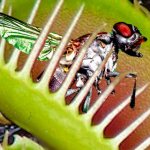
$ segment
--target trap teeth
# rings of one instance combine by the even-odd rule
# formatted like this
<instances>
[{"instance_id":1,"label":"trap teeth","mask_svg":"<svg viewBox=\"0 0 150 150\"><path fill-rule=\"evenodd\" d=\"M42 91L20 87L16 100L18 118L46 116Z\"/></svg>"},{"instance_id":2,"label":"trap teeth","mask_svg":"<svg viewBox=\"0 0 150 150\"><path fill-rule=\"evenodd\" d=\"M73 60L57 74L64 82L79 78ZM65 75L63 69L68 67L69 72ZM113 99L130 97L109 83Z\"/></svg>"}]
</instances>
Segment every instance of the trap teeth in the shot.
<instances>
[{"instance_id":1,"label":"trap teeth","mask_svg":"<svg viewBox=\"0 0 150 150\"><path fill-rule=\"evenodd\" d=\"M54 10L52 14L48 20L44 28L40 34L30 54L20 74L22 74L24 78L30 78L30 76L31 70L34 64L34 63L38 56L40 52L44 46L46 40L52 25L53 25L53 21L54 22L57 15L63 3L63 0L60 0L57 4L55 9Z\"/></svg>"},{"instance_id":2,"label":"trap teeth","mask_svg":"<svg viewBox=\"0 0 150 150\"><path fill-rule=\"evenodd\" d=\"M118 116L120 112L130 103L130 99L131 95L129 96L120 104L115 108L114 109L114 110L107 115L100 123L101 124L96 125L95 130L97 131L95 132L99 132L102 133L104 130L111 122L116 116L117 118L117 114ZM138 89L136 93L136 97L137 97L145 91L149 85L150 84L145 84L145 85Z\"/></svg>"},{"instance_id":3,"label":"trap teeth","mask_svg":"<svg viewBox=\"0 0 150 150\"><path fill-rule=\"evenodd\" d=\"M114 139L117 143L118 146L133 132L139 125L143 123L143 121L149 117L150 115L150 109L149 109L145 112L138 118L125 129L120 133L119 132L119 136L118 134Z\"/></svg>"},{"instance_id":4,"label":"trap teeth","mask_svg":"<svg viewBox=\"0 0 150 150\"><path fill-rule=\"evenodd\" d=\"M146 147L147 149L150 145L150 137L148 138L141 143L140 145L135 148L135 150L146 150Z\"/></svg>"},{"instance_id":5,"label":"trap teeth","mask_svg":"<svg viewBox=\"0 0 150 150\"><path fill-rule=\"evenodd\" d=\"M6 43L6 40L5 39L1 39L0 44L0 62L3 64L5 64L4 55ZM6 2L7 1L3 0L0 7L0 12L3 12L4 10L4 9ZM12 8L10 5L8 13L10 16L12 12Z\"/></svg>"},{"instance_id":6,"label":"trap teeth","mask_svg":"<svg viewBox=\"0 0 150 150\"><path fill-rule=\"evenodd\" d=\"M3 64L5 63L4 59L4 55L6 42L3 38L0 43L0 63Z\"/></svg>"},{"instance_id":7,"label":"trap teeth","mask_svg":"<svg viewBox=\"0 0 150 150\"><path fill-rule=\"evenodd\" d=\"M64 95L67 91L69 87L75 76L75 75L77 72L80 66L85 55L87 49L96 36L98 31L95 31L90 37L84 45L82 49L81 49L79 54L78 56L71 67L72 68L68 71L70 72L68 73L66 78L60 90L63 89L64 93Z\"/></svg>"},{"instance_id":8,"label":"trap teeth","mask_svg":"<svg viewBox=\"0 0 150 150\"><path fill-rule=\"evenodd\" d=\"M73 32L74 29L81 15L84 8L84 5L82 5L79 9L76 15L73 19L73 21L71 23L70 27L69 27L67 32L65 34L62 40L54 54L54 55L50 61L50 62L45 72L42 77L41 82L40 80L39 87L40 87L47 89L49 88L49 82L53 74L53 73L55 70L59 60L60 60L61 57L63 53L64 49L68 42L72 32ZM67 87L66 83L65 86L66 87ZM65 92L64 95L65 97ZM69 77L69 74L68 75Z\"/></svg>"},{"instance_id":9,"label":"trap teeth","mask_svg":"<svg viewBox=\"0 0 150 150\"><path fill-rule=\"evenodd\" d=\"M42 0L37 0L33 8L31 13L30 14L29 19L28 17L27 23L32 24L35 17L39 8L41 1Z\"/></svg>"},{"instance_id":10,"label":"trap teeth","mask_svg":"<svg viewBox=\"0 0 150 150\"><path fill-rule=\"evenodd\" d=\"M19 58L21 52L19 51L17 50L19 49L14 48L14 50L11 57L10 58L10 59L7 65L11 70L15 71L17 67L17 65ZM36 15L41 2L41 0L37 0L33 8L31 13L30 14L29 18L27 19L27 23L32 24L33 21ZM10 10L11 14L12 12L12 7Z\"/></svg>"},{"instance_id":11,"label":"trap teeth","mask_svg":"<svg viewBox=\"0 0 150 150\"><path fill-rule=\"evenodd\" d=\"M94 115L102 105L105 101L107 98L111 93L119 82L124 78L127 73L123 73L113 81L107 88L99 97L97 100L89 110L87 113L88 116L90 120L91 120Z\"/></svg>"},{"instance_id":12,"label":"trap teeth","mask_svg":"<svg viewBox=\"0 0 150 150\"><path fill-rule=\"evenodd\" d=\"M6 0L2 0L1 3L0 8L0 12L3 12L4 11L5 3L6 5Z\"/></svg>"},{"instance_id":13,"label":"trap teeth","mask_svg":"<svg viewBox=\"0 0 150 150\"><path fill-rule=\"evenodd\" d=\"M96 30L88 40L85 44L81 50L81 53L80 51L79 55L76 60L72 66L68 76L67 75L68 80L67 78L63 85L65 86L61 89L64 89L65 88L65 90L64 92L66 93L68 88L69 88L70 83L72 82L73 78L72 74L75 75L78 70L78 67L75 66L80 66L80 65L82 61L86 51L89 46L96 36L98 32L100 32L106 25L107 24L103 24L100 29ZM94 73L92 76L87 82L85 86L78 94L75 98L70 105L75 108L74 110L76 109L77 110L84 97L86 96L89 90L93 84L93 83L95 80L95 79L99 73L99 72L104 66L104 65L108 59L111 54L112 54L112 49L110 52L104 60L102 64L100 66ZM67 83L67 85L66 89L65 87L66 85ZM70 79L71 77L71 81Z\"/></svg>"}]
</instances>

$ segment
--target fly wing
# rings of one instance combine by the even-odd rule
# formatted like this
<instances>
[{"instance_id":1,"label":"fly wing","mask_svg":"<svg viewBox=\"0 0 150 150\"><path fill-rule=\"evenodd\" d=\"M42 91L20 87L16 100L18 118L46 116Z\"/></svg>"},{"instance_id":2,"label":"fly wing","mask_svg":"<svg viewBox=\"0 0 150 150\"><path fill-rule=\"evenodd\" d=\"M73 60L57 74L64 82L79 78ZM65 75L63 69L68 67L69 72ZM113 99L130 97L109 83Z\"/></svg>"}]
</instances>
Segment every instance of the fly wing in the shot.
<instances>
[{"instance_id":1,"label":"fly wing","mask_svg":"<svg viewBox=\"0 0 150 150\"><path fill-rule=\"evenodd\" d=\"M27 54L29 54L31 51L33 47L35 42L39 35L41 31L41 28L35 27L31 25L17 19L2 13L0 13L0 36L5 39L8 43L12 44L14 47L23 52ZM54 33L50 33L43 49L40 54L38 59L41 60L46 60L51 58L53 51L55 51L57 46L58 46L62 38L62 37Z\"/></svg>"},{"instance_id":2,"label":"fly wing","mask_svg":"<svg viewBox=\"0 0 150 150\"><path fill-rule=\"evenodd\" d=\"M53 33L51 32L49 35L47 40L46 41L45 45L38 58L38 59L42 61L43 60L47 60L51 59L52 56L54 51L55 51L57 47L60 43L62 38L63 37L55 33Z\"/></svg>"}]
</instances>

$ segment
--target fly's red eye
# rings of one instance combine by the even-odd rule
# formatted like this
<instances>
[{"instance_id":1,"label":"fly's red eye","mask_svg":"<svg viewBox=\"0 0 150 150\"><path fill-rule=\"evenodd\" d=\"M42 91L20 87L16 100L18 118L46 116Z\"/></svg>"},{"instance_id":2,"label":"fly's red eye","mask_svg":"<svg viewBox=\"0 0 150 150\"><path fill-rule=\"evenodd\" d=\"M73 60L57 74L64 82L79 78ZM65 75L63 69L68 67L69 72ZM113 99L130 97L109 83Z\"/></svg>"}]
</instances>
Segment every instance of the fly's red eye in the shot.
<instances>
[{"instance_id":1,"label":"fly's red eye","mask_svg":"<svg viewBox=\"0 0 150 150\"><path fill-rule=\"evenodd\" d=\"M122 35L125 37L130 37L132 34L130 27L125 24L122 23L117 25L117 29L120 33Z\"/></svg>"}]
</instances>

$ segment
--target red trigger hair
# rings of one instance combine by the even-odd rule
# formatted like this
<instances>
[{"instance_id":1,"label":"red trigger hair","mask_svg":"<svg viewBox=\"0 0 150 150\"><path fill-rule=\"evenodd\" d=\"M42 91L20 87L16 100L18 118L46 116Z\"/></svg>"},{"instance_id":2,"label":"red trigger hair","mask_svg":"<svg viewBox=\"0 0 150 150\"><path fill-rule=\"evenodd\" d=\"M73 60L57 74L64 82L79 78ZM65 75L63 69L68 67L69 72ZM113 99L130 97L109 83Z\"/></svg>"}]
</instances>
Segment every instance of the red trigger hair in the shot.
<instances>
[{"instance_id":1,"label":"red trigger hair","mask_svg":"<svg viewBox=\"0 0 150 150\"><path fill-rule=\"evenodd\" d=\"M119 23L116 25L116 29L120 32L119 33L125 37L130 37L132 34L132 32L130 28L127 24L123 23Z\"/></svg>"}]
</instances>

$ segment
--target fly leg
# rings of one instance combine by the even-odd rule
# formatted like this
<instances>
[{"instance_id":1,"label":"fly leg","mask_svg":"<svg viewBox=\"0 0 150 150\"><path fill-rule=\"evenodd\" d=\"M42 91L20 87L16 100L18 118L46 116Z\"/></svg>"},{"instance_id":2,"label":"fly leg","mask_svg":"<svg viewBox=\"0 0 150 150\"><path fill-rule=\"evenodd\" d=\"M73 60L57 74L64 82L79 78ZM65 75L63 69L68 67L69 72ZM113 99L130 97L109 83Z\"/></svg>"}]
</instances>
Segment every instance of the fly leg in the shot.
<instances>
[{"instance_id":1,"label":"fly leg","mask_svg":"<svg viewBox=\"0 0 150 150\"><path fill-rule=\"evenodd\" d=\"M119 76L120 73L115 71L116 72L109 72L107 76L107 77L112 78L110 77L115 77Z\"/></svg>"},{"instance_id":2,"label":"fly leg","mask_svg":"<svg viewBox=\"0 0 150 150\"><path fill-rule=\"evenodd\" d=\"M21 128L15 125L6 125L4 126L0 126L0 142L2 142L4 138L6 131L9 131L9 142L12 142L13 141L13 137L12 136L16 133L22 130L21 129Z\"/></svg>"},{"instance_id":3,"label":"fly leg","mask_svg":"<svg viewBox=\"0 0 150 150\"><path fill-rule=\"evenodd\" d=\"M133 108L135 107L135 103L136 89L137 75L133 73L128 73L130 74L126 75L126 78L134 78L134 84L131 97L130 103L130 107Z\"/></svg>"},{"instance_id":4,"label":"fly leg","mask_svg":"<svg viewBox=\"0 0 150 150\"><path fill-rule=\"evenodd\" d=\"M111 84L111 78L109 76L105 76L106 82L108 86ZM115 92L114 88L111 93L112 94L116 93Z\"/></svg>"},{"instance_id":5,"label":"fly leg","mask_svg":"<svg viewBox=\"0 0 150 150\"><path fill-rule=\"evenodd\" d=\"M37 78L36 82L37 81L40 81L41 78L44 72L45 71L42 71Z\"/></svg>"},{"instance_id":6,"label":"fly leg","mask_svg":"<svg viewBox=\"0 0 150 150\"><path fill-rule=\"evenodd\" d=\"M136 73L130 73L125 76L126 78L134 78L134 86L133 86L132 95L131 95L130 106L131 108L134 108L135 107L136 83L137 82L137 74ZM118 72L110 72L107 77L108 78L108 83L110 83L109 79L110 77L115 77L119 75L119 73ZM109 77L109 78L108 77ZM106 79L107 80L107 79Z\"/></svg>"},{"instance_id":7,"label":"fly leg","mask_svg":"<svg viewBox=\"0 0 150 150\"><path fill-rule=\"evenodd\" d=\"M66 97L71 95L80 91L80 88L75 88L77 89L68 89L66 93Z\"/></svg>"},{"instance_id":8,"label":"fly leg","mask_svg":"<svg viewBox=\"0 0 150 150\"><path fill-rule=\"evenodd\" d=\"M135 73L130 73L125 76L127 78L136 78L137 76L137 74Z\"/></svg>"},{"instance_id":9,"label":"fly leg","mask_svg":"<svg viewBox=\"0 0 150 150\"><path fill-rule=\"evenodd\" d=\"M99 85L100 78L99 80L98 77L97 77L94 83L94 85L98 94L98 95L102 93L102 91Z\"/></svg>"},{"instance_id":10,"label":"fly leg","mask_svg":"<svg viewBox=\"0 0 150 150\"><path fill-rule=\"evenodd\" d=\"M119 75L119 73L117 72L108 72L108 73L105 77L107 84L108 85L112 84L111 83L111 77L115 77ZM113 90L112 93L113 95L115 92L115 90Z\"/></svg>"},{"instance_id":11,"label":"fly leg","mask_svg":"<svg viewBox=\"0 0 150 150\"><path fill-rule=\"evenodd\" d=\"M83 74L77 73L75 79L74 80L70 86L71 87L75 84L76 84L76 88L72 89L74 88L70 88L67 90L66 97L78 92L79 92L84 85L83 81L82 83L82 78L85 76L81 75Z\"/></svg>"},{"instance_id":12,"label":"fly leg","mask_svg":"<svg viewBox=\"0 0 150 150\"><path fill-rule=\"evenodd\" d=\"M89 109L91 100L92 92L92 88L90 88L90 91L89 91L87 96L83 105L82 111L85 113L87 113L87 112Z\"/></svg>"}]
</instances>

